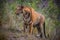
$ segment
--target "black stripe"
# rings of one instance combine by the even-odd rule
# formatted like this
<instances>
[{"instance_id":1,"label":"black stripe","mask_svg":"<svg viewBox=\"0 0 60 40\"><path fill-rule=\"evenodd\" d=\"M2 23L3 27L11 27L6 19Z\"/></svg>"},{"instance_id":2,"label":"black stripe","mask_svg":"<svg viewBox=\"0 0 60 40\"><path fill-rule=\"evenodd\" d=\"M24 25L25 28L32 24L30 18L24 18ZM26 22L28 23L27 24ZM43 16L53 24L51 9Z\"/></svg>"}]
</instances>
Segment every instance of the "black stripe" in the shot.
<instances>
[{"instance_id":1,"label":"black stripe","mask_svg":"<svg viewBox=\"0 0 60 40\"><path fill-rule=\"evenodd\" d=\"M29 25L31 23L31 19L29 11L28 13L27 11L24 15L24 19L28 19L23 21L26 23L27 20ZM29 19L30 19L30 20L29 21Z\"/></svg>"}]
</instances>

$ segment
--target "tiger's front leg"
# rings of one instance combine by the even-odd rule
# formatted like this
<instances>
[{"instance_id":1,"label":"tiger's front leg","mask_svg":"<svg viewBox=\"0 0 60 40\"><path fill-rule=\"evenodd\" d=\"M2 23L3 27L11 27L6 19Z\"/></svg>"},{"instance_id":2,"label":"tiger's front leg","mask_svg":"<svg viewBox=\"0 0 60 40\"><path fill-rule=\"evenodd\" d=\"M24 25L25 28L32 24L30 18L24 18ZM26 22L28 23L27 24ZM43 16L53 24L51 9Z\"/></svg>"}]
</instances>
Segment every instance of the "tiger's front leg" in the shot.
<instances>
[{"instance_id":1,"label":"tiger's front leg","mask_svg":"<svg viewBox=\"0 0 60 40\"><path fill-rule=\"evenodd\" d=\"M32 34L33 32L33 23L29 24L29 34Z\"/></svg>"},{"instance_id":2,"label":"tiger's front leg","mask_svg":"<svg viewBox=\"0 0 60 40\"><path fill-rule=\"evenodd\" d=\"M27 30L26 31L27 27L26 23L25 22L23 27L24 29L24 34Z\"/></svg>"}]
</instances>

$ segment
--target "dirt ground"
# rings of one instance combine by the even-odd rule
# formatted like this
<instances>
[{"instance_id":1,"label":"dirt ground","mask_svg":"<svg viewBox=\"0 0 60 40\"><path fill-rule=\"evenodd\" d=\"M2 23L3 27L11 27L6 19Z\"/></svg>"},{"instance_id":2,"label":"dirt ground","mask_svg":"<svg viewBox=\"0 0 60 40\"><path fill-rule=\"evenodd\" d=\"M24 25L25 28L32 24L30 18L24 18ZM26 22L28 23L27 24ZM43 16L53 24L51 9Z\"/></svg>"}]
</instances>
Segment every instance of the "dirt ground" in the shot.
<instances>
[{"instance_id":1,"label":"dirt ground","mask_svg":"<svg viewBox=\"0 0 60 40\"><path fill-rule=\"evenodd\" d=\"M0 28L0 40L49 40L47 39L43 39L39 37L37 37L34 35L27 35L26 33L22 33L24 32L20 30L10 29Z\"/></svg>"}]
</instances>

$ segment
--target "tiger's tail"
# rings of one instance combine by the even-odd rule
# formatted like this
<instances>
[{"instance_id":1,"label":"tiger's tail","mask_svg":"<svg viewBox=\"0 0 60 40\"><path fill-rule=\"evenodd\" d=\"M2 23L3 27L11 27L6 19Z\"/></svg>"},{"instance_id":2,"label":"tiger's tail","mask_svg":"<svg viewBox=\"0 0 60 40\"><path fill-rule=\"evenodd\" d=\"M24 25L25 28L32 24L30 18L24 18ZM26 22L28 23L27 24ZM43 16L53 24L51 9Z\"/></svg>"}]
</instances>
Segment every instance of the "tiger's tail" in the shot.
<instances>
[{"instance_id":1,"label":"tiger's tail","mask_svg":"<svg viewBox=\"0 0 60 40\"><path fill-rule=\"evenodd\" d=\"M45 38L46 36L45 25L45 21L43 25L44 32Z\"/></svg>"}]
</instances>

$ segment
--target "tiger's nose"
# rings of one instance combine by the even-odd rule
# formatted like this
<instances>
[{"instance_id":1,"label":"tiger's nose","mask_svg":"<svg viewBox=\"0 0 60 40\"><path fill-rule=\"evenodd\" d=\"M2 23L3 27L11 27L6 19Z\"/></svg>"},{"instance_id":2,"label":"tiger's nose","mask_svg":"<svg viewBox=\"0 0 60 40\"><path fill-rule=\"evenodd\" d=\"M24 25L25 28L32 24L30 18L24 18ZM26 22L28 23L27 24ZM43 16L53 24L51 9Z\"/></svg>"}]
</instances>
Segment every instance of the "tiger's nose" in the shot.
<instances>
[{"instance_id":1,"label":"tiger's nose","mask_svg":"<svg viewBox=\"0 0 60 40\"><path fill-rule=\"evenodd\" d=\"M23 11L20 12L23 13Z\"/></svg>"}]
</instances>

